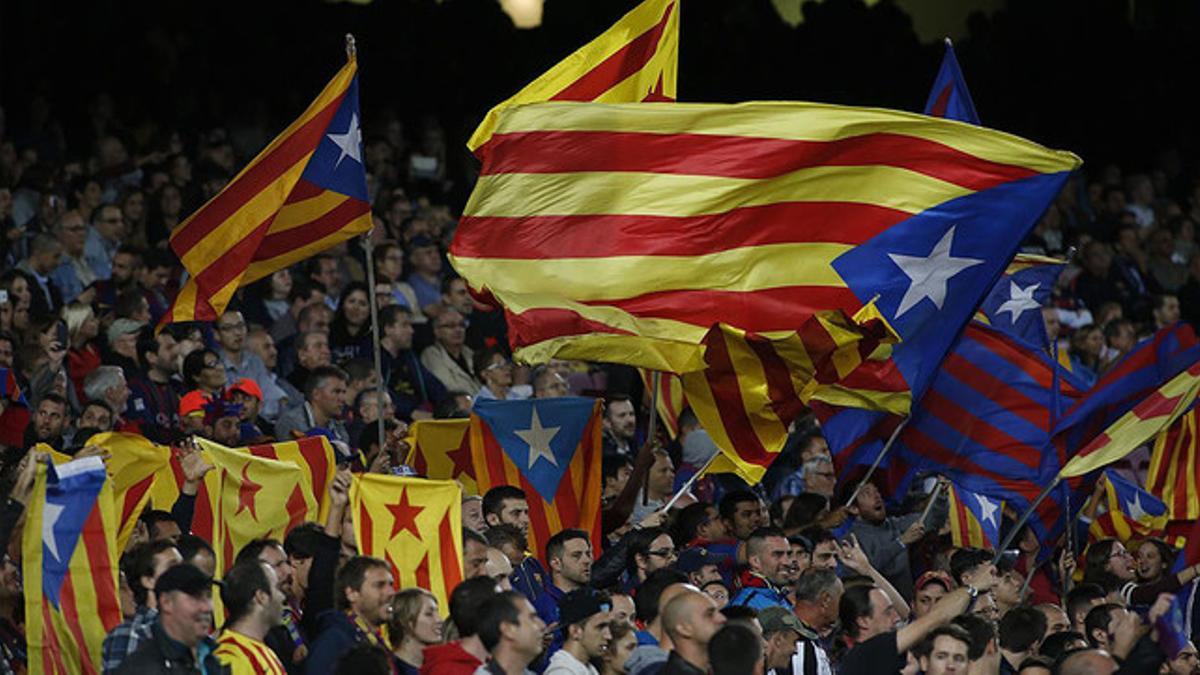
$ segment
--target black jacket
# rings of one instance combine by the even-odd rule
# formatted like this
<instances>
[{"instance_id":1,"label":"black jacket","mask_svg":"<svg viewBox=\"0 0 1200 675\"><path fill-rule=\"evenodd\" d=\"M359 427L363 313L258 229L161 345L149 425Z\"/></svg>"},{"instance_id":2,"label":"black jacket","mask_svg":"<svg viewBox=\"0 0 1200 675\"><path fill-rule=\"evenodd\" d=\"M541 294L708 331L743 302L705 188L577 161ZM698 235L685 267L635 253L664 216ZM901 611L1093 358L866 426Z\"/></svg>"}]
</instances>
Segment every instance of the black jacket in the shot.
<instances>
[{"instance_id":1,"label":"black jacket","mask_svg":"<svg viewBox=\"0 0 1200 675\"><path fill-rule=\"evenodd\" d=\"M128 656L115 671L115 675L187 675L198 674L202 672L190 649L167 636L161 625L161 621L157 621L152 625L151 639L139 645L138 649ZM205 653L203 660L203 674L208 675L230 675L229 667L218 662L213 652L216 646L215 641L205 637L206 644L201 647Z\"/></svg>"}]
</instances>

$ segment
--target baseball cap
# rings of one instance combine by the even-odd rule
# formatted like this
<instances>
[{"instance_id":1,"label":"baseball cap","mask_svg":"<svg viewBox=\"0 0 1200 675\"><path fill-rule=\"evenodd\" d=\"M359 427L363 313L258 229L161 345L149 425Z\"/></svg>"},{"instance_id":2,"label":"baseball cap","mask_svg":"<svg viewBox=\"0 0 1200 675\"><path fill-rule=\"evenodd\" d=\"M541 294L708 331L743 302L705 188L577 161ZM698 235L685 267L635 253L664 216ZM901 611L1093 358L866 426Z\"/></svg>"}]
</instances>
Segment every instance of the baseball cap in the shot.
<instances>
[{"instance_id":1,"label":"baseball cap","mask_svg":"<svg viewBox=\"0 0 1200 675\"><path fill-rule=\"evenodd\" d=\"M707 549L698 546L685 549L680 555L675 565L676 569L685 573L689 573L696 572L708 565L720 565L724 557L711 553Z\"/></svg>"},{"instance_id":2,"label":"baseball cap","mask_svg":"<svg viewBox=\"0 0 1200 675\"><path fill-rule=\"evenodd\" d=\"M790 630L803 633L803 628L798 618L787 608L780 606L770 606L759 611L758 618L764 635Z\"/></svg>"},{"instance_id":3,"label":"baseball cap","mask_svg":"<svg viewBox=\"0 0 1200 675\"><path fill-rule=\"evenodd\" d=\"M179 417L185 417L197 414L203 415L206 405L212 400L211 395L201 390L197 389L186 393L180 400L178 411Z\"/></svg>"},{"instance_id":4,"label":"baseball cap","mask_svg":"<svg viewBox=\"0 0 1200 675\"><path fill-rule=\"evenodd\" d=\"M577 624L585 621L595 614L611 611L611 601L605 596L590 588L582 588L567 593L559 602L560 626L568 626Z\"/></svg>"},{"instance_id":5,"label":"baseball cap","mask_svg":"<svg viewBox=\"0 0 1200 675\"><path fill-rule=\"evenodd\" d=\"M114 342L118 338L127 334L140 332L145 325L144 323L128 318L119 318L114 321L107 330L107 337L110 344Z\"/></svg>"},{"instance_id":6,"label":"baseball cap","mask_svg":"<svg viewBox=\"0 0 1200 675\"><path fill-rule=\"evenodd\" d=\"M241 378L228 387L225 393L226 399L230 399L233 392L238 391L253 397L261 402L263 398L262 388L253 380L249 378Z\"/></svg>"},{"instance_id":7,"label":"baseball cap","mask_svg":"<svg viewBox=\"0 0 1200 675\"><path fill-rule=\"evenodd\" d=\"M944 572L936 570L931 570L922 574L916 581L914 585L915 591L921 591L923 588L931 583L938 583L947 589L947 591L953 590L956 586L950 576Z\"/></svg>"},{"instance_id":8,"label":"baseball cap","mask_svg":"<svg viewBox=\"0 0 1200 675\"><path fill-rule=\"evenodd\" d=\"M181 563L170 568L159 577L154 589L157 596L172 591L179 591L194 596L199 596L206 592L211 593L212 585L219 585L219 583L193 565L185 563Z\"/></svg>"}]
</instances>

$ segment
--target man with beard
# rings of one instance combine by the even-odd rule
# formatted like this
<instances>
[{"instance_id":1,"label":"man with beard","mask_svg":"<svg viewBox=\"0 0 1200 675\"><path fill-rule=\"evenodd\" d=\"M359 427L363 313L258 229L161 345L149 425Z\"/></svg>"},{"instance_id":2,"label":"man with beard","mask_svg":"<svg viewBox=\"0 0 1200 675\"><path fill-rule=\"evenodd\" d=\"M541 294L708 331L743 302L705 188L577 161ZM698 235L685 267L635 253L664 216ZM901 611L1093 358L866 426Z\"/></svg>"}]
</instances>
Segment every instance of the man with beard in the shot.
<instances>
[{"instance_id":1,"label":"man with beard","mask_svg":"<svg viewBox=\"0 0 1200 675\"><path fill-rule=\"evenodd\" d=\"M221 597L226 613L226 622L218 640L215 654L218 660L235 672L253 672L268 675L282 675L285 671L281 660L264 642L267 633L281 622L285 597L279 586L279 581L272 567L256 560L246 560L233 566L224 576Z\"/></svg>"}]
</instances>

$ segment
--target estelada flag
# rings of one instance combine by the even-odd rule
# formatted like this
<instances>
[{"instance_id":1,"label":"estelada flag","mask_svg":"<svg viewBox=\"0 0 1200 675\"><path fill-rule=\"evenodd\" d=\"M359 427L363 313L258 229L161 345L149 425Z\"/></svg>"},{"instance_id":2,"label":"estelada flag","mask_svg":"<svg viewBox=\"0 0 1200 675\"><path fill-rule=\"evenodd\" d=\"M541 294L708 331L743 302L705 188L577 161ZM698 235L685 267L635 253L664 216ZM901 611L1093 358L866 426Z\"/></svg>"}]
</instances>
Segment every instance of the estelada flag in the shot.
<instances>
[{"instance_id":1,"label":"estelada flag","mask_svg":"<svg viewBox=\"0 0 1200 675\"><path fill-rule=\"evenodd\" d=\"M679 376L672 373L659 373L659 389L657 399L657 413L661 422L672 440L678 437L679 430L679 415L688 405L682 382ZM653 387L653 372L643 368L638 368L639 374L646 390L651 391Z\"/></svg>"},{"instance_id":2,"label":"estelada flag","mask_svg":"<svg viewBox=\"0 0 1200 675\"><path fill-rule=\"evenodd\" d=\"M1098 513L1089 528L1089 534L1092 539L1112 537L1125 542L1138 538L1163 536L1169 519L1166 504L1126 478L1111 470L1105 470L1103 474L1105 492L1104 509Z\"/></svg>"},{"instance_id":3,"label":"estelada flag","mask_svg":"<svg viewBox=\"0 0 1200 675\"><path fill-rule=\"evenodd\" d=\"M161 323L215 320L223 313L236 289L369 230L372 225L362 155L356 59L352 56L302 115L283 131L220 192L171 232L170 244L190 276Z\"/></svg>"},{"instance_id":4,"label":"estelada flag","mask_svg":"<svg viewBox=\"0 0 1200 675\"><path fill-rule=\"evenodd\" d=\"M152 487L159 472L167 466L171 456L171 448L155 444L140 434L117 432L104 432L90 437L85 445L94 445L104 448L110 456L104 462L111 477L115 503L118 509L117 551L124 551L141 514L150 501ZM34 449L48 452L54 464L61 464L74 460L71 456L56 451L44 444L40 444Z\"/></svg>"},{"instance_id":5,"label":"estelada flag","mask_svg":"<svg viewBox=\"0 0 1200 675\"><path fill-rule=\"evenodd\" d=\"M512 401L481 400L476 402L471 415L471 448L478 488L481 494L498 485L517 486L525 492L529 508L529 547L540 557L549 538L563 529L578 528L589 534L594 547L601 543L600 515L602 428L601 401L580 397Z\"/></svg>"},{"instance_id":6,"label":"estelada flag","mask_svg":"<svg viewBox=\"0 0 1200 675\"><path fill-rule=\"evenodd\" d=\"M1199 412L1194 406L1155 438L1149 467L1145 481L1147 491L1160 498L1166 504L1170 519L1192 521L1200 519L1200 462L1197 457Z\"/></svg>"},{"instance_id":7,"label":"estelada flag","mask_svg":"<svg viewBox=\"0 0 1200 675\"><path fill-rule=\"evenodd\" d=\"M362 474L353 479L349 497L358 549L361 554L381 558L391 565L397 587L418 587L430 591L438 600L438 608L444 618L449 612L449 594L462 579L462 552L461 489L455 481L422 479L376 474Z\"/></svg>"},{"instance_id":8,"label":"estelada flag","mask_svg":"<svg viewBox=\"0 0 1200 675\"><path fill-rule=\"evenodd\" d=\"M945 52L926 104L924 112L928 115L979 125L980 121L964 77L958 63L951 40L948 37L945 41Z\"/></svg>"},{"instance_id":9,"label":"estelada flag","mask_svg":"<svg viewBox=\"0 0 1200 675\"><path fill-rule=\"evenodd\" d=\"M962 488L950 483L948 490L949 524L953 545L957 547L967 547L995 549L1000 543L999 530L1003 512L1004 502Z\"/></svg>"},{"instance_id":10,"label":"estelada flag","mask_svg":"<svg viewBox=\"0 0 1200 675\"><path fill-rule=\"evenodd\" d=\"M313 519L323 523L329 507L328 485L332 480L337 468L335 451L327 438L322 435L290 441L239 448L234 452L245 452L257 457L276 460L297 466L303 472L304 488L318 506L318 510ZM178 457L173 455L168 464L157 472L150 490L150 498L154 508L170 511L179 496L184 477ZM211 537L211 521L193 519L193 531ZM205 494L209 483L206 475L206 482L200 486L198 495ZM214 459L209 455L204 455L211 464Z\"/></svg>"},{"instance_id":11,"label":"estelada flag","mask_svg":"<svg viewBox=\"0 0 1200 675\"><path fill-rule=\"evenodd\" d=\"M468 148L475 152L492 137L500 112L512 106L553 100L618 102L669 101L676 98L679 27L679 0L645 0L598 37L577 50L508 99L491 109L468 141Z\"/></svg>"},{"instance_id":12,"label":"estelada flag","mask_svg":"<svg viewBox=\"0 0 1200 675\"><path fill-rule=\"evenodd\" d=\"M29 673L37 674L100 673L102 643L106 634L122 621L118 592L117 514L104 462L97 456L55 465L39 465L28 504L22 542L22 568L24 576L25 620Z\"/></svg>"},{"instance_id":13,"label":"estelada flag","mask_svg":"<svg viewBox=\"0 0 1200 675\"><path fill-rule=\"evenodd\" d=\"M469 495L479 494L475 478L475 470L472 463L468 419L448 419L444 420L418 420L411 425L408 440L411 449L406 462L423 477L440 480L457 480L463 487L465 493Z\"/></svg>"}]
</instances>

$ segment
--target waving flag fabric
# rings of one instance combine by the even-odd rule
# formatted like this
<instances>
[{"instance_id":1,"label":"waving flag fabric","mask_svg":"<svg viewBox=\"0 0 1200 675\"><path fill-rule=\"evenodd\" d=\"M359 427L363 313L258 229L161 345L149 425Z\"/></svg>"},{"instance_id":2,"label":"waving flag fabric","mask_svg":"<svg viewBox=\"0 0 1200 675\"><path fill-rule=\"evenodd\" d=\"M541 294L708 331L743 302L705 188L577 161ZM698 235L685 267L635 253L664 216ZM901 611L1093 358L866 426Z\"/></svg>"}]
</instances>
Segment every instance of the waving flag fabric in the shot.
<instances>
[{"instance_id":1,"label":"waving flag fabric","mask_svg":"<svg viewBox=\"0 0 1200 675\"><path fill-rule=\"evenodd\" d=\"M38 467L36 480L28 504L22 544L22 569L24 577L25 621L29 673L35 674L99 674L101 647L105 634L122 621L118 592L117 512L104 462L96 456L56 465Z\"/></svg>"},{"instance_id":2,"label":"waving flag fabric","mask_svg":"<svg viewBox=\"0 0 1200 675\"><path fill-rule=\"evenodd\" d=\"M613 102L667 101L676 99L676 90L679 32L679 0L644 0L605 32L576 51L508 99L490 110L468 142L468 147L475 152L491 138L501 112L513 106L546 101L590 101Z\"/></svg>"},{"instance_id":3,"label":"waving flag fabric","mask_svg":"<svg viewBox=\"0 0 1200 675\"><path fill-rule=\"evenodd\" d=\"M545 103L517 107L502 114L479 179L451 245L451 261L476 292L489 294L506 308L510 338L520 357L535 363L554 356L615 362L680 373L703 369L703 339L718 322L749 333L795 332L817 313L844 310L849 316L872 311L902 338L891 354L909 390L919 394L964 324L1014 254L1020 241L1079 160L995 131L900 112L798 103L749 103L736 105Z\"/></svg>"},{"instance_id":4,"label":"waving flag fabric","mask_svg":"<svg viewBox=\"0 0 1200 675\"><path fill-rule=\"evenodd\" d=\"M444 480L457 480L467 494L474 495L479 493L475 478L476 472L472 461L469 430L470 422L466 418L445 420L418 420L411 425L408 441L411 447L406 463L426 478Z\"/></svg>"},{"instance_id":5,"label":"waving flag fabric","mask_svg":"<svg viewBox=\"0 0 1200 675\"><path fill-rule=\"evenodd\" d=\"M1171 520L1200 520L1200 466L1197 459L1197 437L1200 414L1194 405L1167 429L1155 438L1150 465L1146 479L1147 491L1165 501Z\"/></svg>"},{"instance_id":6,"label":"waving flag fabric","mask_svg":"<svg viewBox=\"0 0 1200 675\"><path fill-rule=\"evenodd\" d=\"M448 614L450 593L462 579L461 503L463 494L456 482L445 480L440 481L364 473L353 480L350 493L350 503L359 553L384 559L391 565L397 587L420 587L436 595L443 618Z\"/></svg>"},{"instance_id":7,"label":"waving flag fabric","mask_svg":"<svg viewBox=\"0 0 1200 675\"><path fill-rule=\"evenodd\" d=\"M1105 487L1104 511L1096 516L1089 528L1089 534L1094 539L1113 537L1125 542L1135 538L1161 537L1169 520L1166 504L1116 472L1108 470L1103 472Z\"/></svg>"},{"instance_id":8,"label":"waving flag fabric","mask_svg":"<svg viewBox=\"0 0 1200 675\"><path fill-rule=\"evenodd\" d=\"M371 229L371 220L362 155L356 60L351 57L304 113L268 145L218 194L174 230L169 242L190 276L164 319L164 323L216 319L222 314L236 289Z\"/></svg>"},{"instance_id":9,"label":"waving flag fabric","mask_svg":"<svg viewBox=\"0 0 1200 675\"><path fill-rule=\"evenodd\" d=\"M1055 367L1049 356L995 329L972 322L946 360L890 452L882 473L890 493L902 496L919 472L947 476L958 488L1007 504L1021 512L1056 475L1066 457L1050 450L1050 432L1057 414L1075 401L1086 387L1068 373L1058 373L1059 395L1054 395ZM848 474L852 468L873 463L901 418L863 410L834 408L817 403L813 406L842 475ZM1039 534L1055 529L1061 509L1052 493L1032 524Z\"/></svg>"},{"instance_id":10,"label":"waving flag fabric","mask_svg":"<svg viewBox=\"0 0 1200 675\"><path fill-rule=\"evenodd\" d=\"M1003 514L1004 502L962 489L950 483L948 492L949 504L949 523L952 542L955 547L970 547L996 550L1000 542L1000 524Z\"/></svg>"},{"instance_id":11,"label":"waving flag fabric","mask_svg":"<svg viewBox=\"0 0 1200 675\"><path fill-rule=\"evenodd\" d=\"M1048 349L1050 345L1040 309L1049 302L1058 277L1065 266L1065 262L1058 259L1019 253L981 304L980 310L987 324L1040 349Z\"/></svg>"},{"instance_id":12,"label":"waving flag fabric","mask_svg":"<svg viewBox=\"0 0 1200 675\"><path fill-rule=\"evenodd\" d=\"M679 430L679 414L689 405L684 393L681 379L673 373L659 373L659 390L657 400L656 411L660 421L672 440L677 438ZM638 371L644 387L648 391L653 390L653 372L641 367Z\"/></svg>"},{"instance_id":13,"label":"waving flag fabric","mask_svg":"<svg viewBox=\"0 0 1200 675\"><path fill-rule=\"evenodd\" d=\"M1191 407L1200 389L1200 362L1196 362L1131 409L1106 430L1072 457L1059 473L1063 477L1081 476L1118 460L1166 429Z\"/></svg>"},{"instance_id":14,"label":"waving flag fabric","mask_svg":"<svg viewBox=\"0 0 1200 675\"><path fill-rule=\"evenodd\" d=\"M470 430L472 455L478 489L482 495L496 485L516 485L525 492L530 510L529 546L541 555L550 536L564 529L579 528L589 533L594 546L601 541L600 520L602 404L597 400L575 397L514 401L477 400L472 413Z\"/></svg>"},{"instance_id":15,"label":"waving flag fabric","mask_svg":"<svg viewBox=\"0 0 1200 675\"><path fill-rule=\"evenodd\" d=\"M945 51L942 62L933 85L924 111L926 115L960 121L978 125L980 121L964 77L958 64L952 42L947 38L945 42Z\"/></svg>"}]
</instances>

